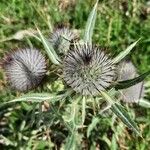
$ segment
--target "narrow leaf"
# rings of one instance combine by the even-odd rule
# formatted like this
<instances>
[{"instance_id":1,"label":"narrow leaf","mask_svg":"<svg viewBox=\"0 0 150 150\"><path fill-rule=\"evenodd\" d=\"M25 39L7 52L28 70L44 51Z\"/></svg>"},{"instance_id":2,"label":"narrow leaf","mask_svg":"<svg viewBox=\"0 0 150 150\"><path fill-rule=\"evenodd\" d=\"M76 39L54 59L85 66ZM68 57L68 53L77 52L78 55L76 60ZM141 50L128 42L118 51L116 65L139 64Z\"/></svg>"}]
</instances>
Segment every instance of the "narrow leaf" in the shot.
<instances>
[{"instance_id":1,"label":"narrow leaf","mask_svg":"<svg viewBox=\"0 0 150 150\"><path fill-rule=\"evenodd\" d=\"M71 133L72 134L68 136L66 142L64 146L65 146L64 149L67 150L80 150L81 147L82 135L78 133L78 131L74 129L75 130Z\"/></svg>"},{"instance_id":2,"label":"narrow leaf","mask_svg":"<svg viewBox=\"0 0 150 150\"><path fill-rule=\"evenodd\" d=\"M146 108L150 108L150 101L144 99L140 99L139 101L139 105Z\"/></svg>"},{"instance_id":3,"label":"narrow leaf","mask_svg":"<svg viewBox=\"0 0 150 150\"><path fill-rule=\"evenodd\" d=\"M86 107L86 101L85 97L83 97L82 102L82 125L84 125L85 118L86 114L86 109L85 111Z\"/></svg>"},{"instance_id":4,"label":"narrow leaf","mask_svg":"<svg viewBox=\"0 0 150 150\"><path fill-rule=\"evenodd\" d=\"M143 81L149 74L150 76L150 71L148 71L139 76L133 79L121 81L116 83L115 85L115 89L124 89L132 86Z\"/></svg>"},{"instance_id":5,"label":"narrow leaf","mask_svg":"<svg viewBox=\"0 0 150 150\"><path fill-rule=\"evenodd\" d=\"M17 142L12 141L1 134L0 135L0 141L2 141L2 144L8 146L16 146L17 144Z\"/></svg>"},{"instance_id":6,"label":"narrow leaf","mask_svg":"<svg viewBox=\"0 0 150 150\"><path fill-rule=\"evenodd\" d=\"M60 60L58 56L53 48L48 42L44 36L43 36L41 32L37 27L37 30L40 36L41 40L42 43L50 59L54 64L59 65L60 63L59 64Z\"/></svg>"},{"instance_id":7,"label":"narrow leaf","mask_svg":"<svg viewBox=\"0 0 150 150\"><path fill-rule=\"evenodd\" d=\"M111 150L117 150L118 148L117 141L115 135L112 136L111 146Z\"/></svg>"},{"instance_id":8,"label":"narrow leaf","mask_svg":"<svg viewBox=\"0 0 150 150\"><path fill-rule=\"evenodd\" d=\"M92 37L95 24L96 20L97 10L98 0L97 1L95 5L94 5L93 9L90 13L87 21L84 35L84 41L90 43L92 43Z\"/></svg>"},{"instance_id":9,"label":"narrow leaf","mask_svg":"<svg viewBox=\"0 0 150 150\"><path fill-rule=\"evenodd\" d=\"M103 96L105 100L106 98L107 103L108 102L111 106L114 102L107 92L105 91L101 91L102 98Z\"/></svg>"},{"instance_id":10,"label":"narrow leaf","mask_svg":"<svg viewBox=\"0 0 150 150\"><path fill-rule=\"evenodd\" d=\"M31 94L26 94L22 96L19 98L17 98L13 100L6 102L5 103L5 104L10 103L17 102L21 102L25 101L25 102L29 101L34 102L40 102L48 100L52 101L52 102L57 100L58 99L62 98L64 95L57 95L45 93L35 93Z\"/></svg>"},{"instance_id":11,"label":"narrow leaf","mask_svg":"<svg viewBox=\"0 0 150 150\"><path fill-rule=\"evenodd\" d=\"M111 108L111 110L115 113L117 117L121 119L121 121L131 129L137 134L140 136L141 136L141 135L140 131L138 127L131 117L130 117L125 109L122 105L115 103L114 103Z\"/></svg>"},{"instance_id":12,"label":"narrow leaf","mask_svg":"<svg viewBox=\"0 0 150 150\"><path fill-rule=\"evenodd\" d=\"M99 121L99 118L98 117L94 117L92 120L91 124L88 126L87 133L87 137L89 137L90 136L93 129L95 128Z\"/></svg>"},{"instance_id":13,"label":"narrow leaf","mask_svg":"<svg viewBox=\"0 0 150 150\"><path fill-rule=\"evenodd\" d=\"M76 135L72 134L71 135L67 140L65 147L66 150L71 150L69 149L74 150L75 149L76 141L75 136Z\"/></svg>"},{"instance_id":14,"label":"narrow leaf","mask_svg":"<svg viewBox=\"0 0 150 150\"><path fill-rule=\"evenodd\" d=\"M127 56L130 52L136 45L139 41L140 39L136 41L126 48L127 49L123 51L119 54L113 59L113 63L116 64L114 63L119 63L123 58Z\"/></svg>"},{"instance_id":15,"label":"narrow leaf","mask_svg":"<svg viewBox=\"0 0 150 150\"><path fill-rule=\"evenodd\" d=\"M136 124L133 120L132 117L131 119L124 107L120 104L118 104L112 100L112 99L106 91L104 92L105 91L101 91L101 95L106 99L109 104L111 104L111 109L116 115L118 117L122 120L122 122L130 128L137 134L141 136L140 132Z\"/></svg>"}]
</instances>

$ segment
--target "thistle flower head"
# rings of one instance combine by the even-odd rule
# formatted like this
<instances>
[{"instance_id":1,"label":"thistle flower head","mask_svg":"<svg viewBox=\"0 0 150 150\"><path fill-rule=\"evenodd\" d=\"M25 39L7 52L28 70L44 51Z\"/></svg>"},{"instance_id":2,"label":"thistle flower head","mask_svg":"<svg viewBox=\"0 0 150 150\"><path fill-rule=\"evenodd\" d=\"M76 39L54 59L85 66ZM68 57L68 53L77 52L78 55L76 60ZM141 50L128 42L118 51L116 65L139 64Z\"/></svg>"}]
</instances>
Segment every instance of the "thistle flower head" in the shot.
<instances>
[{"instance_id":1,"label":"thistle flower head","mask_svg":"<svg viewBox=\"0 0 150 150\"><path fill-rule=\"evenodd\" d=\"M103 49L87 44L75 44L73 49L69 51L65 58L64 59L64 68L63 73L64 79L68 85L70 85L75 91L80 93L83 95L97 95L100 91L105 89L109 87L111 84L114 78L115 72L115 67L112 63L112 60L108 57L110 56L106 55Z\"/></svg>"},{"instance_id":2,"label":"thistle flower head","mask_svg":"<svg viewBox=\"0 0 150 150\"><path fill-rule=\"evenodd\" d=\"M71 40L76 39L77 36L74 32L67 28L63 27L64 28L59 28L54 31L51 35L50 40L49 40L52 45L53 45L54 49L60 53L65 53L69 50L70 42Z\"/></svg>"},{"instance_id":3,"label":"thistle flower head","mask_svg":"<svg viewBox=\"0 0 150 150\"><path fill-rule=\"evenodd\" d=\"M135 77L137 73L136 69L132 62L127 60L125 60L121 62L118 67L119 71L118 69L119 73L118 71L118 80L123 81L121 80L126 80L131 79Z\"/></svg>"},{"instance_id":4,"label":"thistle flower head","mask_svg":"<svg viewBox=\"0 0 150 150\"><path fill-rule=\"evenodd\" d=\"M8 53L6 57L4 60L2 65L5 71L8 78L8 80L13 88L18 90L21 91L25 91L29 89L31 89L38 85L44 76L46 72L46 63L45 59L39 51L35 49L29 49L25 48L27 49L23 49L15 51L9 54Z\"/></svg>"},{"instance_id":5,"label":"thistle flower head","mask_svg":"<svg viewBox=\"0 0 150 150\"><path fill-rule=\"evenodd\" d=\"M143 87L144 82L141 82L137 84L130 87L126 89L124 89L120 91L121 93L121 100L123 100L125 102L132 103L136 103L138 102L140 98L144 96L144 85ZM118 80L120 81L132 79L138 76L137 72L135 67L131 61L124 61L120 63L118 69L119 67L118 72Z\"/></svg>"}]
</instances>

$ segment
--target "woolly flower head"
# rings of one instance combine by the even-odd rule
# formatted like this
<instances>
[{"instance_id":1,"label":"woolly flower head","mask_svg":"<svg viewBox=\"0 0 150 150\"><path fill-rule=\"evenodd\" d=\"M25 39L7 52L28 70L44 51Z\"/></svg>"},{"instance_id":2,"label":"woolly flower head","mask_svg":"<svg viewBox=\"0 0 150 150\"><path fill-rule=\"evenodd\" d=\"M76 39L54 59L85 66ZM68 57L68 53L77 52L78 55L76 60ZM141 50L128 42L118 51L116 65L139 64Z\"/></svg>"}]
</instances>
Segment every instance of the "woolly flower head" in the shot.
<instances>
[{"instance_id":1,"label":"woolly flower head","mask_svg":"<svg viewBox=\"0 0 150 150\"><path fill-rule=\"evenodd\" d=\"M53 45L54 49L60 53L66 53L69 49L71 39L72 40L77 38L77 36L74 32L67 28L63 27L64 28L58 28L52 33L50 38L49 40L52 45Z\"/></svg>"},{"instance_id":2,"label":"woolly flower head","mask_svg":"<svg viewBox=\"0 0 150 150\"><path fill-rule=\"evenodd\" d=\"M64 79L68 85L70 85L75 91L80 93L83 95L90 95L94 96L100 93L98 92L104 90L109 87L114 79L115 73L115 67L112 63L112 60L108 57L110 56L106 55L103 49L87 44L75 44L72 50L70 50L64 59L64 68L63 73Z\"/></svg>"},{"instance_id":3,"label":"woolly flower head","mask_svg":"<svg viewBox=\"0 0 150 150\"><path fill-rule=\"evenodd\" d=\"M20 91L25 91L33 88L38 85L44 76L46 72L46 63L45 59L41 53L38 50L34 49L22 49L13 52L9 54L8 53L6 57L4 60L3 64L2 64L8 78L8 80L13 88Z\"/></svg>"},{"instance_id":4,"label":"woolly flower head","mask_svg":"<svg viewBox=\"0 0 150 150\"><path fill-rule=\"evenodd\" d=\"M144 85L143 87L144 82L141 82L137 84L126 89L120 90L121 94L121 100L123 100L125 102L132 103L136 103L138 102L140 98L144 96ZM136 69L132 62L130 61L124 60L126 61L122 61L119 65L118 70L118 80L120 81L132 79L138 76Z\"/></svg>"}]
</instances>

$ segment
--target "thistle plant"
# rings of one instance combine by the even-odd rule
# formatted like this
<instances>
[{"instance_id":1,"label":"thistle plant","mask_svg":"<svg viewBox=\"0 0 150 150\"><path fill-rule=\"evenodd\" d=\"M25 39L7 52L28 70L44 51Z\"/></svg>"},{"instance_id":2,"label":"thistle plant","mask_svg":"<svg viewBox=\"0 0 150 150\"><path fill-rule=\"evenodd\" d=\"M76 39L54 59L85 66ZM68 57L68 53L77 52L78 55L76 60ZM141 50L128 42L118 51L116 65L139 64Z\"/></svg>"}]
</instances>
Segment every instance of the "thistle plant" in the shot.
<instances>
[{"instance_id":1,"label":"thistle plant","mask_svg":"<svg viewBox=\"0 0 150 150\"><path fill-rule=\"evenodd\" d=\"M49 75L52 71L57 77L55 82L50 82L48 87L53 87L59 81L61 81L60 86L64 86L60 92L59 87L55 89L55 94L52 90L48 92L24 94L20 97L13 100L7 103L27 101L36 102L40 103L40 107L46 101L50 103L48 111L45 113L39 107L40 111L38 115L39 122L55 130L55 126L60 127L64 127L63 133L66 138L62 138L62 147L67 150L74 149L82 149L80 144L83 139L90 137L93 129L100 120L100 104L107 102L108 109L114 114L128 127L139 136L142 136L140 130L134 120L128 112L120 99L126 102L135 102L140 105L145 102L141 98L141 89L144 80L150 73L149 71L140 75L136 73L135 68L131 63L127 62L127 64L123 65L123 70L120 70L120 64L135 46L139 40L136 41L130 45L124 50L113 58L112 58L111 54L107 54L107 49L94 43L92 40L96 19L98 0L92 10L88 18L84 32L84 35L80 37L79 41L74 41L75 37L71 30L65 29L58 29L51 35L50 39L45 38L41 31L37 28L39 35L40 41L43 45L49 59L53 63L54 70L49 70ZM8 66L6 62L4 68L10 77L11 84L18 90L24 91L38 84L45 74L45 59L38 51L34 51L27 49L25 49L12 54L10 58L13 59ZM117 99L117 95L121 93L125 96ZM136 91L140 92L137 96L133 95L133 91ZM87 136L79 133L85 131ZM15 74L19 74L19 76L14 76ZM49 91L49 89L45 91Z\"/></svg>"}]
</instances>

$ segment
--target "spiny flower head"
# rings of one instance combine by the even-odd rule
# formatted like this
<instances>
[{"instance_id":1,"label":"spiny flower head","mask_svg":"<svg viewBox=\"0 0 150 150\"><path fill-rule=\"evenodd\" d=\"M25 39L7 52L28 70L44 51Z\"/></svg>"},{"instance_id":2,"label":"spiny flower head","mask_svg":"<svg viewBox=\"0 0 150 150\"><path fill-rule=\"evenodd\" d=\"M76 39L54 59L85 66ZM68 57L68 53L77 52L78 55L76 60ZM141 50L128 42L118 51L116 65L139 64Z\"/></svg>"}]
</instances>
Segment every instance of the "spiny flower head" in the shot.
<instances>
[{"instance_id":1,"label":"spiny flower head","mask_svg":"<svg viewBox=\"0 0 150 150\"><path fill-rule=\"evenodd\" d=\"M144 82L141 82L137 84L130 87L126 89L120 90L121 94L121 100L123 100L125 102L132 103L136 103L138 102L140 98L144 96L144 85L143 87ZM138 76L137 71L135 67L131 61L130 61L124 60L126 61L122 61L119 65L118 74L118 81L120 81L132 79Z\"/></svg>"},{"instance_id":2,"label":"spiny flower head","mask_svg":"<svg viewBox=\"0 0 150 150\"><path fill-rule=\"evenodd\" d=\"M69 49L71 39L72 40L77 38L77 35L71 30L68 28L64 27L62 28L58 28L52 33L50 38L49 40L50 42L53 46L56 51L58 51L58 53L66 53Z\"/></svg>"},{"instance_id":3,"label":"spiny flower head","mask_svg":"<svg viewBox=\"0 0 150 150\"><path fill-rule=\"evenodd\" d=\"M46 62L44 57L38 50L34 49L30 49L26 48L27 49L20 49L8 54L7 55L2 64L3 67L6 73L8 80L13 88L20 91L26 91L33 88L38 85L44 76L46 72Z\"/></svg>"},{"instance_id":4,"label":"spiny flower head","mask_svg":"<svg viewBox=\"0 0 150 150\"><path fill-rule=\"evenodd\" d=\"M85 43L83 44L75 43L73 49L69 51L65 58L64 59L64 64L63 75L64 79L68 85L69 85L77 92L82 94L83 95L90 95L94 96L98 94L102 90L104 90L109 87L114 79L115 73L115 67L112 63L112 61L109 57L109 56L105 54L104 49Z\"/></svg>"}]
</instances>

